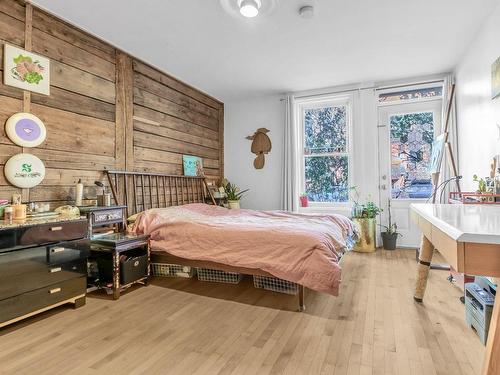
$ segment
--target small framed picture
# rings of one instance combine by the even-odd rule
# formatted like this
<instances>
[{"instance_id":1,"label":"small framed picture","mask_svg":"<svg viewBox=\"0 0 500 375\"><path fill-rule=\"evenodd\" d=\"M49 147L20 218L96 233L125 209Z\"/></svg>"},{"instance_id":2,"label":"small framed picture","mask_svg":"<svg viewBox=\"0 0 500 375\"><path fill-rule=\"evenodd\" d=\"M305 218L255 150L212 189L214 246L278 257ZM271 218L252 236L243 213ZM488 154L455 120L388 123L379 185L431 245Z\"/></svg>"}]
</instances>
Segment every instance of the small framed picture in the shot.
<instances>
[{"instance_id":1,"label":"small framed picture","mask_svg":"<svg viewBox=\"0 0 500 375\"><path fill-rule=\"evenodd\" d=\"M4 47L4 84L46 95L50 95L50 60L44 57L24 50L20 48L5 44Z\"/></svg>"},{"instance_id":2,"label":"small framed picture","mask_svg":"<svg viewBox=\"0 0 500 375\"><path fill-rule=\"evenodd\" d=\"M203 165L202 159L200 157L188 155L183 155L183 163L184 175L187 176L197 176L202 177L204 176Z\"/></svg>"}]
</instances>

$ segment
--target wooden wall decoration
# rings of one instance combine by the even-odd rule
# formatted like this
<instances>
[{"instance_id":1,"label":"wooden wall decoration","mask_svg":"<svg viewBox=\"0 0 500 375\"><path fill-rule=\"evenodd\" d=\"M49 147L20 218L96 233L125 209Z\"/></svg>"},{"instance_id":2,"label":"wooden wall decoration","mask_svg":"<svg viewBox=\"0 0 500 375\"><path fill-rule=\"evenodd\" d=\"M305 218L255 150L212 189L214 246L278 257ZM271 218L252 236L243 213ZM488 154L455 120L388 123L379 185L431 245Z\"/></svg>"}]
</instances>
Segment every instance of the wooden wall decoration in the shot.
<instances>
[{"instance_id":1,"label":"wooden wall decoration","mask_svg":"<svg viewBox=\"0 0 500 375\"><path fill-rule=\"evenodd\" d=\"M254 159L254 165L255 169L262 169L265 164L265 154L267 154L271 151L272 145L271 141L267 134L269 130L265 128L259 128L252 136L248 136L245 138L252 141L251 148L251 152L258 156Z\"/></svg>"},{"instance_id":2,"label":"wooden wall decoration","mask_svg":"<svg viewBox=\"0 0 500 375\"><path fill-rule=\"evenodd\" d=\"M103 179L103 169L158 172L168 174L182 174L182 154L188 154L202 157L206 174L209 179L217 179L223 176L223 132L224 106L221 102L51 15L21 0L1 0L0 5L0 45L7 43L50 58L51 78L50 97L0 84L0 198L10 199L12 193L22 193L23 201L51 201L55 206L74 198L75 185L80 178L86 186L92 186L95 180ZM18 189L8 184L3 173L3 166L11 155L23 152L23 148L12 143L5 134L5 122L15 112L29 112L40 118L48 129L44 143L28 151L39 157L46 165L46 177L40 185L31 189ZM0 69L3 69L3 49L0 54Z\"/></svg>"}]
</instances>

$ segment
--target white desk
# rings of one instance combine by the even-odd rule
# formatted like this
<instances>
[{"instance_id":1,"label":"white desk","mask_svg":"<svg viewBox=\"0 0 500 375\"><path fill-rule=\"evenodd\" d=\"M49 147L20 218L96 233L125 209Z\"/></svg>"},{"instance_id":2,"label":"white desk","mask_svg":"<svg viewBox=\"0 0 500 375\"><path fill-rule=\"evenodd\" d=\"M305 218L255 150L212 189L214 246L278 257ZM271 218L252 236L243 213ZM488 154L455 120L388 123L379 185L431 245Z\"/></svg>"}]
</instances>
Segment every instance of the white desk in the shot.
<instances>
[{"instance_id":1,"label":"white desk","mask_svg":"<svg viewBox=\"0 0 500 375\"><path fill-rule=\"evenodd\" d=\"M417 279L414 298L417 302L422 302L425 292L429 270L434 248L438 249L450 265L458 271L469 274L496 277L500 277L500 207L491 205L451 205L411 204L413 220L417 223L423 234L418 266ZM500 296L498 296L494 308L490 326L482 375L500 375Z\"/></svg>"}]
</instances>

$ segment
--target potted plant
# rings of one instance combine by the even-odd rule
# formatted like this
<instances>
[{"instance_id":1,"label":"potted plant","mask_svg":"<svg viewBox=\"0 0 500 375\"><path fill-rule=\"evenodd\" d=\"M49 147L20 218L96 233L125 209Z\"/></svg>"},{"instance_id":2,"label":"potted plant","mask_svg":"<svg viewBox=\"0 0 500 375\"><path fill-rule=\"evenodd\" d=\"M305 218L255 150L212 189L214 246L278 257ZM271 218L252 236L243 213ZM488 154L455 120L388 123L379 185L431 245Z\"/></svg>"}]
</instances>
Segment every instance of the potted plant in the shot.
<instances>
[{"instance_id":1,"label":"potted plant","mask_svg":"<svg viewBox=\"0 0 500 375\"><path fill-rule=\"evenodd\" d=\"M302 193L300 196L300 206L303 207L308 207L308 203L309 203L308 199L308 195L306 193Z\"/></svg>"},{"instance_id":2,"label":"potted plant","mask_svg":"<svg viewBox=\"0 0 500 375\"><path fill-rule=\"evenodd\" d=\"M232 209L238 209L240 208L240 204L239 202L245 192L246 192L250 189L246 189L242 191L241 192L237 185L233 184L226 180L227 182L224 186L225 193L227 198L229 208Z\"/></svg>"},{"instance_id":3,"label":"potted plant","mask_svg":"<svg viewBox=\"0 0 500 375\"><path fill-rule=\"evenodd\" d=\"M474 182L478 183L478 185L477 193L486 193L487 191L487 184L485 179L481 178L480 179L477 175L473 175L473 182Z\"/></svg>"},{"instance_id":4,"label":"potted plant","mask_svg":"<svg viewBox=\"0 0 500 375\"><path fill-rule=\"evenodd\" d=\"M383 244L384 249L389 250L395 250L397 243L397 238L401 235L397 230L397 224L392 222L390 200L388 202L388 225L380 225L386 230L381 233Z\"/></svg>"},{"instance_id":5,"label":"potted plant","mask_svg":"<svg viewBox=\"0 0 500 375\"><path fill-rule=\"evenodd\" d=\"M354 247L354 250L360 252L374 252L376 249L376 218L380 213L382 211L369 197L366 203L358 203L359 195L355 187L350 189L355 192L355 197L352 210L352 219L358 227L359 231L358 239Z\"/></svg>"}]
</instances>

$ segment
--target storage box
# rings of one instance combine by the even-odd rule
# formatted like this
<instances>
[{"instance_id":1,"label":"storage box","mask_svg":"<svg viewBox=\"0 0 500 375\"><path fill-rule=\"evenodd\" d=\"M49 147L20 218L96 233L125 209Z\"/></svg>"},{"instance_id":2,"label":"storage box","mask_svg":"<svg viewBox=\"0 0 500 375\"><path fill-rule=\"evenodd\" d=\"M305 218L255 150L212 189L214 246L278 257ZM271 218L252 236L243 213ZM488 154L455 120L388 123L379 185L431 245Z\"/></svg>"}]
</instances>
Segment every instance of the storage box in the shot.
<instances>
[{"instance_id":1,"label":"storage box","mask_svg":"<svg viewBox=\"0 0 500 375\"><path fill-rule=\"evenodd\" d=\"M224 271L205 268L197 268L198 280L202 281L217 282L222 283L237 284L243 279L243 275L239 273L226 272Z\"/></svg>"},{"instance_id":2,"label":"storage box","mask_svg":"<svg viewBox=\"0 0 500 375\"><path fill-rule=\"evenodd\" d=\"M299 285L295 283L281 279L277 278L264 276L254 275L253 278L255 288L259 288L281 293L296 295L299 289Z\"/></svg>"},{"instance_id":3,"label":"storage box","mask_svg":"<svg viewBox=\"0 0 500 375\"><path fill-rule=\"evenodd\" d=\"M147 276L148 272L148 255L142 248L137 250L133 250L124 254L120 258L120 281L121 285L126 285L133 282L143 278Z\"/></svg>"},{"instance_id":4,"label":"storage box","mask_svg":"<svg viewBox=\"0 0 500 375\"><path fill-rule=\"evenodd\" d=\"M148 256L144 249L138 249L136 250L132 250L122 254L120 257L120 285L126 285L143 278L147 276ZM102 283L109 283L113 282L113 263L111 254L99 254L96 260L98 265L99 279Z\"/></svg>"},{"instance_id":5,"label":"storage box","mask_svg":"<svg viewBox=\"0 0 500 375\"><path fill-rule=\"evenodd\" d=\"M196 269L192 267L179 265L175 264L157 263L151 263L151 271L153 276L168 277L173 277L192 278L196 273Z\"/></svg>"}]
</instances>

